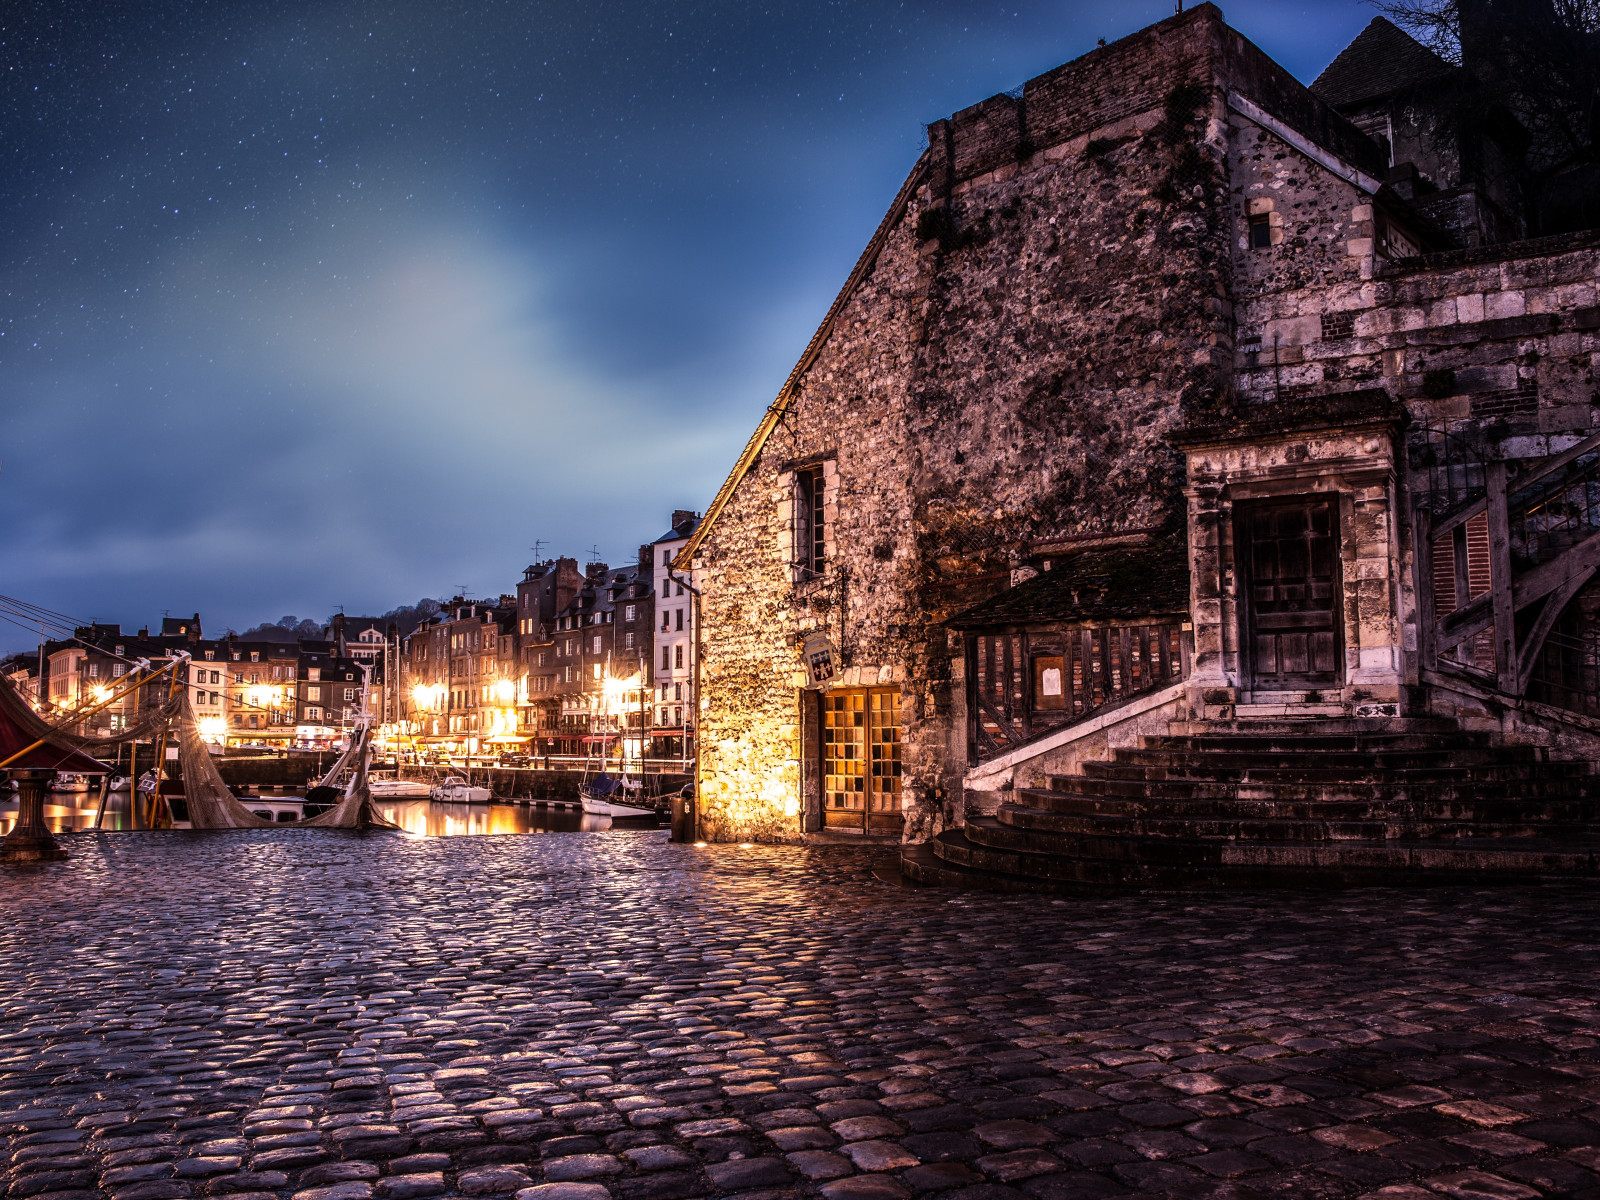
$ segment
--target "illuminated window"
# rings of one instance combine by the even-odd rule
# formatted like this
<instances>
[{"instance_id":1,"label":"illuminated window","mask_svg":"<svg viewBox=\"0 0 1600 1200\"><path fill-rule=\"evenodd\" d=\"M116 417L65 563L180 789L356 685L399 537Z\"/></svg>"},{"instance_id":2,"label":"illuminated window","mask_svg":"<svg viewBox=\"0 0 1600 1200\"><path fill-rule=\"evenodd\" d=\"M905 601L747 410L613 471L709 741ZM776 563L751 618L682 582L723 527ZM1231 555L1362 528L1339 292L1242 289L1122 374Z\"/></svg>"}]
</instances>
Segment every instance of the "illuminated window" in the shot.
<instances>
[{"instance_id":1,"label":"illuminated window","mask_svg":"<svg viewBox=\"0 0 1600 1200\"><path fill-rule=\"evenodd\" d=\"M356 696L355 689L351 688L346 688L344 691L344 698L346 702L351 702L355 700Z\"/></svg>"},{"instance_id":2,"label":"illuminated window","mask_svg":"<svg viewBox=\"0 0 1600 1200\"><path fill-rule=\"evenodd\" d=\"M257 650L250 653L250 661L257 664L260 660L260 654Z\"/></svg>"},{"instance_id":3,"label":"illuminated window","mask_svg":"<svg viewBox=\"0 0 1600 1200\"><path fill-rule=\"evenodd\" d=\"M592 669L593 673L593 678L597 681L601 679L602 675L602 667L599 663L593 665Z\"/></svg>"}]
</instances>

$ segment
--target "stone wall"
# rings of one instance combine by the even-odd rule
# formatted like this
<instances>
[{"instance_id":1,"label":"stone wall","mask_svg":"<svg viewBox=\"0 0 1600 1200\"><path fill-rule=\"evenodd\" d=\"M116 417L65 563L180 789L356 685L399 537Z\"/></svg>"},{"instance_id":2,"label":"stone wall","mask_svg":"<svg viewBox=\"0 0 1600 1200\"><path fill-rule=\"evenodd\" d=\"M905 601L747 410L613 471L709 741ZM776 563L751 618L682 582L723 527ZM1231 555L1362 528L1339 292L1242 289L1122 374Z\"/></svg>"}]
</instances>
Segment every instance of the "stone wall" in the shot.
<instances>
[{"instance_id":1,"label":"stone wall","mask_svg":"<svg viewBox=\"0 0 1600 1200\"><path fill-rule=\"evenodd\" d=\"M819 823L814 697L800 697L799 636L824 628L844 653L843 686L900 686L907 838L921 839L960 819L965 701L953 685L960 653L938 622L1008 585L1011 570L1049 538L1171 529L1182 522L1182 461L1169 439L1191 409L1213 403L1229 364L1227 288L1231 260L1224 206L1222 89L1205 86L1223 27L1208 5L1028 83L1020 99L999 96L931 127L925 177L873 250L873 267L839 309L821 351L794 383L787 410L698 549L706 587L701 689L703 833L711 838L792 839ZM828 568L821 580L794 582L790 538L791 469L822 463L836 483Z\"/></svg>"}]
</instances>

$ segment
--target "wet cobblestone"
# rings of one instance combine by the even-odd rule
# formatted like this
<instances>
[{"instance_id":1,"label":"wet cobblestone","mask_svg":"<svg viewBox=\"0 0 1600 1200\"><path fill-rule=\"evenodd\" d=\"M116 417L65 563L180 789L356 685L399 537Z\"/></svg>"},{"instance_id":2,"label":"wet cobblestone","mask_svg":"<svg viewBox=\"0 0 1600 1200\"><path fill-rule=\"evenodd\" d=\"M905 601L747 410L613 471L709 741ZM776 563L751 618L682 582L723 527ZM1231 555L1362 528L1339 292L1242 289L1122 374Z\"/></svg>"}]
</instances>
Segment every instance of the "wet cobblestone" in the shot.
<instances>
[{"instance_id":1,"label":"wet cobblestone","mask_svg":"<svg viewBox=\"0 0 1600 1200\"><path fill-rule=\"evenodd\" d=\"M1073 1200L1106 1196L1600 1198L1600 889L1131 896L1051 901L904 888L873 873L883 854L868 848L673 847L657 833L415 839L306 831L74 836L68 864L0 871L0 1126L7 1200L426 1200L457 1196L551 1200L828 1199Z\"/></svg>"}]
</instances>

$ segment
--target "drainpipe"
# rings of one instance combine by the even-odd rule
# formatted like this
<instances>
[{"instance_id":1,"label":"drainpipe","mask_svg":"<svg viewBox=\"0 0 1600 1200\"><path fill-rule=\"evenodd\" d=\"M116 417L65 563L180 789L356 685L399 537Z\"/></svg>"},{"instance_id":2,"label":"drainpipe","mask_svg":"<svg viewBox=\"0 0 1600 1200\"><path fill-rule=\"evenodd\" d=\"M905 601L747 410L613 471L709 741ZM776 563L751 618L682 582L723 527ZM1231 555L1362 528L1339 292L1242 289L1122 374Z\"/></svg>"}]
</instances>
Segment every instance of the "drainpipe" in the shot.
<instances>
[{"instance_id":1,"label":"drainpipe","mask_svg":"<svg viewBox=\"0 0 1600 1200\"><path fill-rule=\"evenodd\" d=\"M666 574L669 581L684 587L693 597L691 612L693 621L692 642L693 657L691 710L695 724L696 751L694 761L694 810L693 841L701 840L701 816L704 802L699 751L704 727L699 714L701 707L701 625L703 592L687 580L677 575L670 565Z\"/></svg>"}]
</instances>

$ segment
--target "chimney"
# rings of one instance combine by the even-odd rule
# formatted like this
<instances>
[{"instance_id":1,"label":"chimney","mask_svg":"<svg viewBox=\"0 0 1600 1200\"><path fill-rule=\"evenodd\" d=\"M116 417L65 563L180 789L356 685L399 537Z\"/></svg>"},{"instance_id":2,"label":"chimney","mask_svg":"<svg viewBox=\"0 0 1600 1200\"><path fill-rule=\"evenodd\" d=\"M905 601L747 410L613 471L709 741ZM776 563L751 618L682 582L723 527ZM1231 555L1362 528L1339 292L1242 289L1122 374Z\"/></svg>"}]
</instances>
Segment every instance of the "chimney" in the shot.
<instances>
[{"instance_id":1,"label":"chimney","mask_svg":"<svg viewBox=\"0 0 1600 1200\"><path fill-rule=\"evenodd\" d=\"M700 513L688 510L675 510L672 515L671 524L674 531L686 524L694 523L699 520Z\"/></svg>"},{"instance_id":2,"label":"chimney","mask_svg":"<svg viewBox=\"0 0 1600 1200\"><path fill-rule=\"evenodd\" d=\"M341 612L334 615L331 622L332 628L332 638L335 643L337 657L342 658L347 657L346 638L345 632L346 626L345 614Z\"/></svg>"},{"instance_id":3,"label":"chimney","mask_svg":"<svg viewBox=\"0 0 1600 1200\"><path fill-rule=\"evenodd\" d=\"M609 573L609 565L603 562L589 563L585 569L585 582L589 584L595 584L603 582Z\"/></svg>"}]
</instances>

